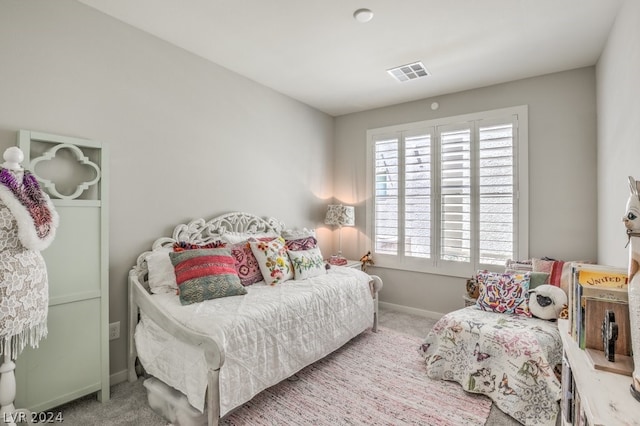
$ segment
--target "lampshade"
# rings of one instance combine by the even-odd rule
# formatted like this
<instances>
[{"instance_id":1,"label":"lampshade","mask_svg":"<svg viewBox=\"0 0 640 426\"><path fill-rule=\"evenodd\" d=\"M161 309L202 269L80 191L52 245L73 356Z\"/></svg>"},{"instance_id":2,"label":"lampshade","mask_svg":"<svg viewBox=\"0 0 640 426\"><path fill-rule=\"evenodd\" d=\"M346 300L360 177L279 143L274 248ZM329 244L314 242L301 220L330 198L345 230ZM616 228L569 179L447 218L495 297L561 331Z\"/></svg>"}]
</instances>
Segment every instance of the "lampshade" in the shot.
<instances>
[{"instance_id":1,"label":"lampshade","mask_svg":"<svg viewBox=\"0 0 640 426\"><path fill-rule=\"evenodd\" d=\"M355 210L353 206L335 205L328 205L328 208L325 220L325 224L329 225L346 226L355 226Z\"/></svg>"}]
</instances>

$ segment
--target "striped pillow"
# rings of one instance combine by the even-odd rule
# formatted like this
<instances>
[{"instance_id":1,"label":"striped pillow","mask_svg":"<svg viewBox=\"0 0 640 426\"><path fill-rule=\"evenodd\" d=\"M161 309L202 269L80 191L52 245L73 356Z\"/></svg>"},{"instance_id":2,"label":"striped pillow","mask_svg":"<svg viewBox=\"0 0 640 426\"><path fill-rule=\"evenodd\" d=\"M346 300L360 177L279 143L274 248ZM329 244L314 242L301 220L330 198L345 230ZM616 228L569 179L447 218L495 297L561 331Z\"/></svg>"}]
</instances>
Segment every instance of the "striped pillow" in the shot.
<instances>
[{"instance_id":1,"label":"striped pillow","mask_svg":"<svg viewBox=\"0 0 640 426\"><path fill-rule=\"evenodd\" d=\"M189 250L168 253L174 268L181 304L186 305L212 299L246 294L247 290L242 285L235 269L235 259L231 256L229 248L218 248L216 249L203 249Z\"/></svg>"}]
</instances>

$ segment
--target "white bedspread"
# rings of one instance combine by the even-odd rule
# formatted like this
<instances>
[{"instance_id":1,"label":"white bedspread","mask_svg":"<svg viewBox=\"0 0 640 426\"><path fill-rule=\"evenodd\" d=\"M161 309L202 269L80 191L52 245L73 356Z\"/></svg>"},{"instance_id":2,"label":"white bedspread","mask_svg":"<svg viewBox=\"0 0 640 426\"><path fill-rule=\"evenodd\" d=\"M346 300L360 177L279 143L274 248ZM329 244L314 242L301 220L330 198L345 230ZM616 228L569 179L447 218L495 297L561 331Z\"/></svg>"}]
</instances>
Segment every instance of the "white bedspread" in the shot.
<instances>
[{"instance_id":1,"label":"white bedspread","mask_svg":"<svg viewBox=\"0 0 640 426\"><path fill-rule=\"evenodd\" d=\"M225 360L220 372L220 406L222 416L232 409L248 401L259 392L277 383L332 352L373 324L373 303L368 282L370 276L358 270L344 267L332 267L327 274L301 281L289 281L271 287L260 283L247 287L248 295L223 298L185 306L181 305L177 296L169 294L157 294L152 296L162 309L184 326L213 337L224 353ZM207 381L207 368L203 352L195 347L188 347L166 333L143 314L135 332L135 340L139 359L147 372L185 394L190 404L201 411L204 410Z\"/></svg>"}]
</instances>

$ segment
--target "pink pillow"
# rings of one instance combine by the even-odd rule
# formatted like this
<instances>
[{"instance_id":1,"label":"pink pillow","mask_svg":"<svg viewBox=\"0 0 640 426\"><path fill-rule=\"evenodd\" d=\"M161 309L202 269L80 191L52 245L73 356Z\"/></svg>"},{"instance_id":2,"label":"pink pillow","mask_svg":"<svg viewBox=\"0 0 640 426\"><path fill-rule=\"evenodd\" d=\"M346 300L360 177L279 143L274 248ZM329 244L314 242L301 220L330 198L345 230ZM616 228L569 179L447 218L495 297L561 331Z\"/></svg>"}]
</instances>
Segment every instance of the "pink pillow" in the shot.
<instances>
[{"instance_id":1,"label":"pink pillow","mask_svg":"<svg viewBox=\"0 0 640 426\"><path fill-rule=\"evenodd\" d=\"M243 286L248 286L263 280L262 274L260 270L259 265L252 251L248 242L246 241L231 245L231 255L235 260L235 268L238 274L240 281Z\"/></svg>"}]
</instances>

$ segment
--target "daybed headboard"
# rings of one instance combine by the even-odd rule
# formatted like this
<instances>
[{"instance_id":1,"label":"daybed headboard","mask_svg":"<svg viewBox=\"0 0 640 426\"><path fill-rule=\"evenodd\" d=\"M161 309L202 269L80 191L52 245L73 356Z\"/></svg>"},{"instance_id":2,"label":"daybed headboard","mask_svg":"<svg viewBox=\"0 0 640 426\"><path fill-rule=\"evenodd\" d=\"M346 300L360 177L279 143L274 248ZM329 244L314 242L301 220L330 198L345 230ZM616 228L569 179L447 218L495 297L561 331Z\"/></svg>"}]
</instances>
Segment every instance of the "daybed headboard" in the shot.
<instances>
[{"instance_id":1,"label":"daybed headboard","mask_svg":"<svg viewBox=\"0 0 640 426\"><path fill-rule=\"evenodd\" d=\"M150 253L163 247L170 247L177 242L186 242L201 245L220 240L226 233L234 233L255 234L271 232L280 235L284 229L284 224L275 218L262 218L248 213L238 212L232 212L214 218L208 221L201 218L193 220L187 224L175 226L172 237L163 237L156 240L152 246L152 251L147 251L141 254L131 272L137 275L140 282L146 287L148 271L146 259Z\"/></svg>"}]
</instances>

